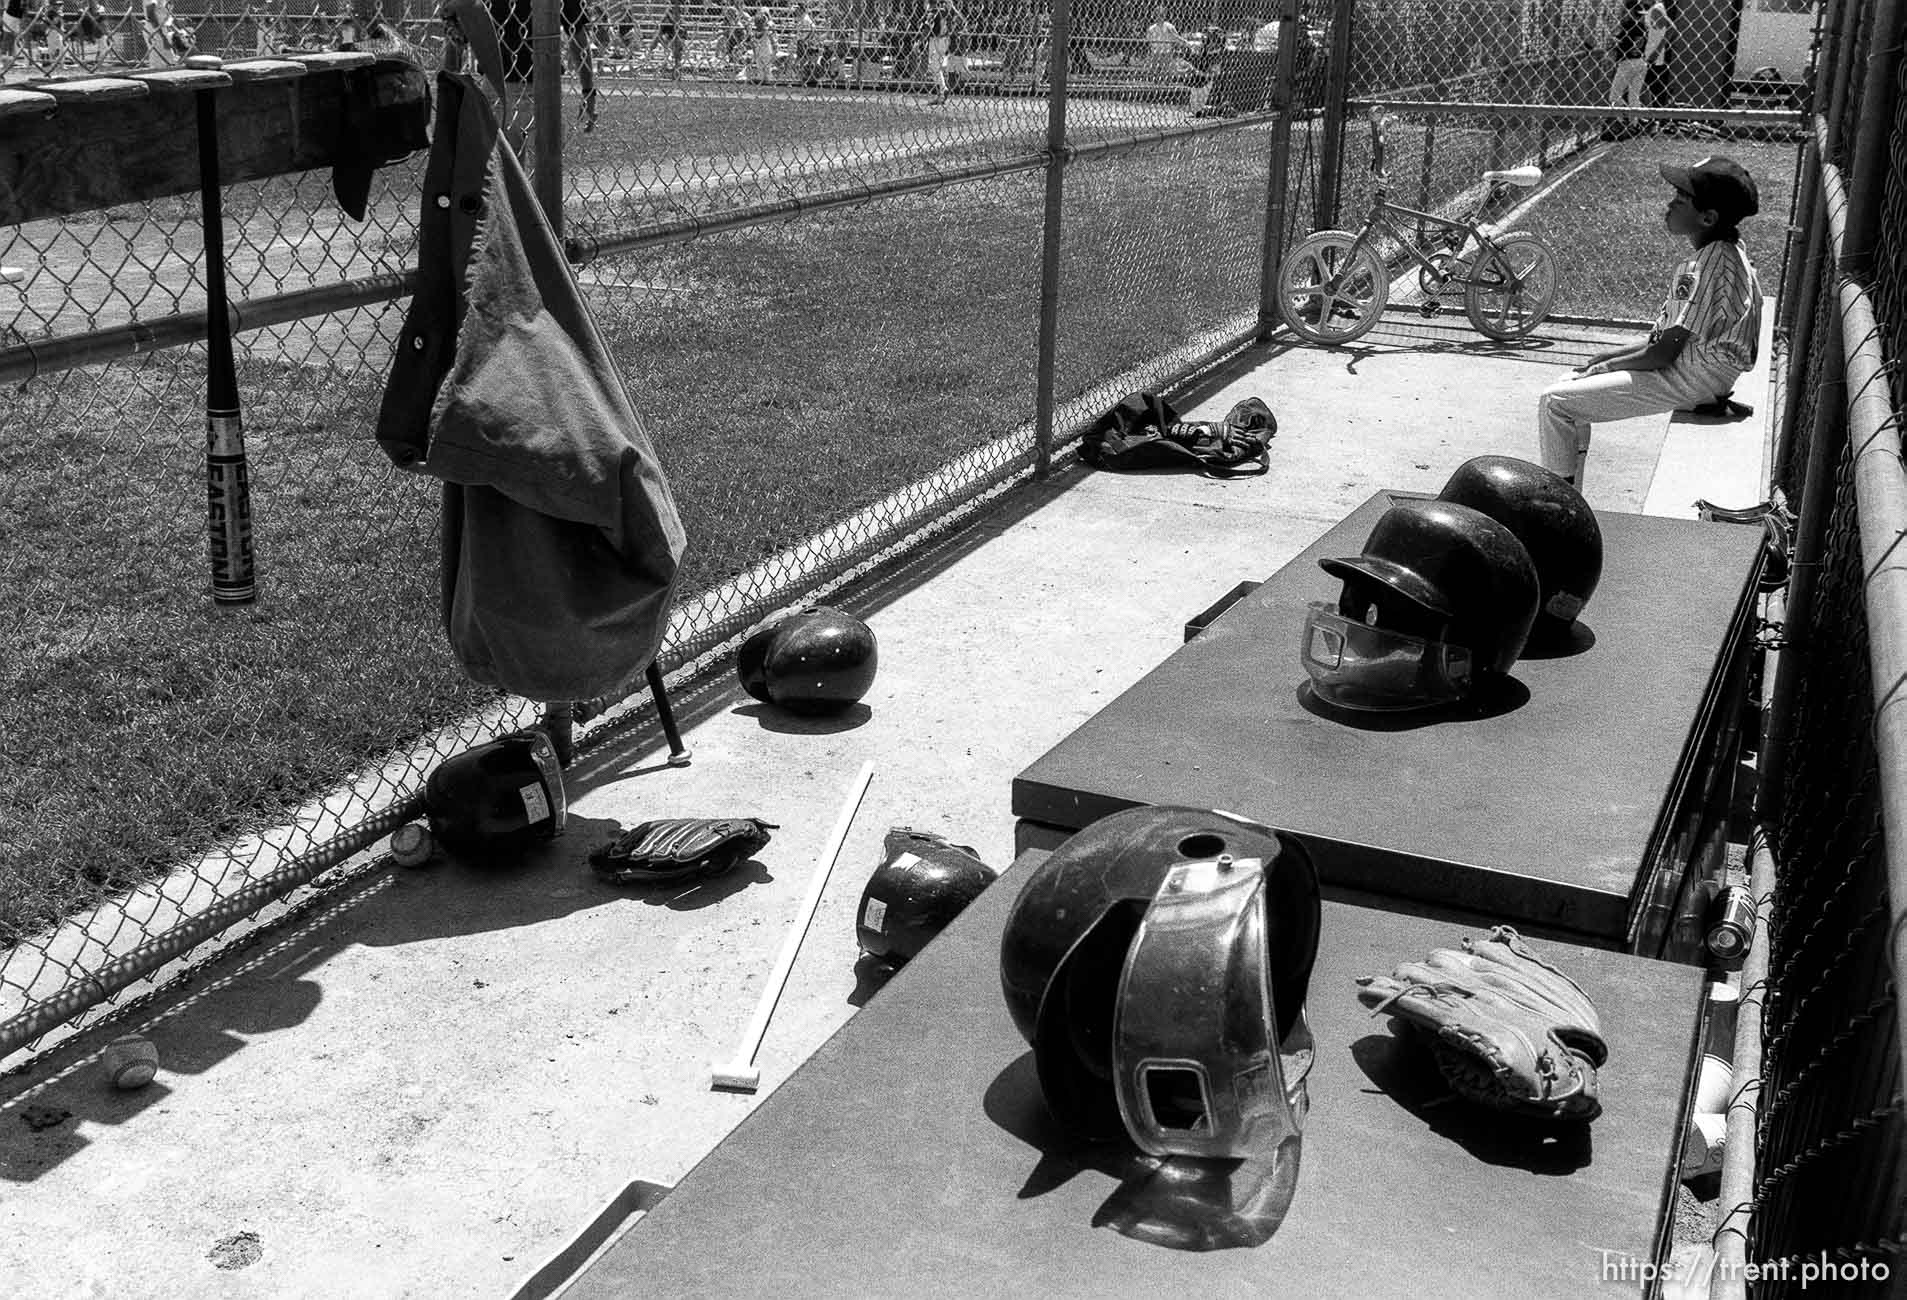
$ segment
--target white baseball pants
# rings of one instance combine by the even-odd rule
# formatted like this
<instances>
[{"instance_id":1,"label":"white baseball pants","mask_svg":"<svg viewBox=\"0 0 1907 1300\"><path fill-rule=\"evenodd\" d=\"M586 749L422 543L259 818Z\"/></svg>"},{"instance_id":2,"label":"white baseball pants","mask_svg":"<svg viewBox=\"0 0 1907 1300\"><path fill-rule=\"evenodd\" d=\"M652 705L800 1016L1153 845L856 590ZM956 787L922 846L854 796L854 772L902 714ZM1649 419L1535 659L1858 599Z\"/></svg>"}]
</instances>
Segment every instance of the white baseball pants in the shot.
<instances>
[{"instance_id":1,"label":"white baseball pants","mask_svg":"<svg viewBox=\"0 0 1907 1300\"><path fill-rule=\"evenodd\" d=\"M1541 465L1572 480L1580 491L1584 489L1586 461L1593 423L1669 412L1707 402L1731 390L1740 372L1725 367L1700 369L1673 366L1659 371L1617 371L1589 376L1575 376L1544 389L1538 400L1538 434Z\"/></svg>"}]
</instances>

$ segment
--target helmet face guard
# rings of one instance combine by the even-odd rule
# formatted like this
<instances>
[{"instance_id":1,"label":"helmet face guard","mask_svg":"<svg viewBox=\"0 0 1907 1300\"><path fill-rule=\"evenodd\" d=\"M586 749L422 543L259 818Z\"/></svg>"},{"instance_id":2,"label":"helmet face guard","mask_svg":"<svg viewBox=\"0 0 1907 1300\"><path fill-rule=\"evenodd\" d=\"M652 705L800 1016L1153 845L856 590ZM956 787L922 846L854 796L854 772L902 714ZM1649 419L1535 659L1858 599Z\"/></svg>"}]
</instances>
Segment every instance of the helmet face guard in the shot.
<instances>
[{"instance_id":1,"label":"helmet face guard","mask_svg":"<svg viewBox=\"0 0 1907 1300\"><path fill-rule=\"evenodd\" d=\"M1334 706L1361 711L1389 711L1430 707L1456 701L1471 693L1472 682L1471 656L1467 648L1351 619L1327 602L1310 601L1302 638L1301 659L1317 695Z\"/></svg>"},{"instance_id":2,"label":"helmet face guard","mask_svg":"<svg viewBox=\"0 0 1907 1300\"><path fill-rule=\"evenodd\" d=\"M1033 1043L1040 1082L1050 1108L1083 1135L1096 1140L1125 1135L1147 1155L1272 1160L1286 1140L1299 1135L1307 1108L1305 1083L1313 1048L1301 1003L1281 1039L1272 986L1264 861L1221 854L1212 860L1178 862L1166 872L1149 904L1125 900L1105 911L1062 958L1039 1008Z\"/></svg>"},{"instance_id":3,"label":"helmet face guard","mask_svg":"<svg viewBox=\"0 0 1907 1300\"><path fill-rule=\"evenodd\" d=\"M1469 506L1441 501L1398 498L1379 518L1359 555L1319 558L1319 566L1343 583L1337 605L1344 622L1312 616L1328 633L1314 642L1309 621L1300 653L1322 696L1355 708L1423 707L1474 691L1491 674L1507 674L1523 650L1538 610L1538 577L1526 548L1506 526ZM1372 633L1353 630L1358 622L1372 627ZM1411 667L1413 662L1428 665L1421 673Z\"/></svg>"},{"instance_id":4,"label":"helmet face guard","mask_svg":"<svg viewBox=\"0 0 1907 1300\"><path fill-rule=\"evenodd\" d=\"M1301 1131L1313 1046L1302 1012L1285 1044L1276 1041L1269 974L1262 861L1222 855L1213 861L1182 863L1170 870L1137 929L1120 978L1112 1048L1113 1080L1119 1113L1136 1145L1148 1154L1240 1159L1270 1152Z\"/></svg>"}]
</instances>

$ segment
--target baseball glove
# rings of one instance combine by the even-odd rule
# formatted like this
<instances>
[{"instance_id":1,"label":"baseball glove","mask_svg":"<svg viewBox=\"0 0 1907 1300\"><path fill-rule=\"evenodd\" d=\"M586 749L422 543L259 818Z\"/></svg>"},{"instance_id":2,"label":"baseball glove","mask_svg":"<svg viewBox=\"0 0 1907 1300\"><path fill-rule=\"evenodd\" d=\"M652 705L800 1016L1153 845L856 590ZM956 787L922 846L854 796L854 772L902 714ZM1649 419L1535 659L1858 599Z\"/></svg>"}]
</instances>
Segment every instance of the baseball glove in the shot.
<instances>
[{"instance_id":1,"label":"baseball glove","mask_svg":"<svg viewBox=\"0 0 1907 1300\"><path fill-rule=\"evenodd\" d=\"M1607 1049L1594 1006L1578 984L1531 951L1513 928L1497 925L1486 939L1463 939L1462 950L1434 949L1425 961L1402 963L1391 975L1359 979L1358 998L1374 1014L1387 1013L1422 1031L1441 1072L1457 1094L1496 1108L1552 1120L1590 1121L1600 1115L1597 1070L1606 1061Z\"/></svg>"},{"instance_id":2,"label":"baseball glove","mask_svg":"<svg viewBox=\"0 0 1907 1300\"><path fill-rule=\"evenodd\" d=\"M645 821L590 851L589 862L596 873L609 882L621 884L663 883L726 873L768 844L774 825L754 818L676 818Z\"/></svg>"}]
</instances>

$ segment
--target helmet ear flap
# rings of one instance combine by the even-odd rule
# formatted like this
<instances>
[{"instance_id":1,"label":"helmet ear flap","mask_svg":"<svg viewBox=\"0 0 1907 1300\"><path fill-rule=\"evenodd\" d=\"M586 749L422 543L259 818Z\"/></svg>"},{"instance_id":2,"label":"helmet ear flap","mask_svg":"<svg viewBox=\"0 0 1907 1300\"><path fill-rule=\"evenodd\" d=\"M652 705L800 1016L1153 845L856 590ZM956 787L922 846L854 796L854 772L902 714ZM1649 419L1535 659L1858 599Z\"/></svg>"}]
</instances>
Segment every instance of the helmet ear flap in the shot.
<instances>
[{"instance_id":1,"label":"helmet ear flap","mask_svg":"<svg viewBox=\"0 0 1907 1300\"><path fill-rule=\"evenodd\" d=\"M1302 1018L1320 940L1321 920L1321 887L1315 864L1302 844L1288 833L1279 836L1281 851L1275 862L1267 864L1265 898L1268 945L1272 969L1271 992L1279 1040L1288 1038Z\"/></svg>"},{"instance_id":2,"label":"helmet ear flap","mask_svg":"<svg viewBox=\"0 0 1907 1300\"><path fill-rule=\"evenodd\" d=\"M1144 904L1126 899L1108 908L1079 938L1060 961L1040 1001L1033 1044L1038 1076L1050 1109L1083 1136L1093 1140L1115 1139L1125 1133L1113 1086L1113 1042L1119 1000L1110 993L1119 987L1124 963L1144 916Z\"/></svg>"}]
</instances>

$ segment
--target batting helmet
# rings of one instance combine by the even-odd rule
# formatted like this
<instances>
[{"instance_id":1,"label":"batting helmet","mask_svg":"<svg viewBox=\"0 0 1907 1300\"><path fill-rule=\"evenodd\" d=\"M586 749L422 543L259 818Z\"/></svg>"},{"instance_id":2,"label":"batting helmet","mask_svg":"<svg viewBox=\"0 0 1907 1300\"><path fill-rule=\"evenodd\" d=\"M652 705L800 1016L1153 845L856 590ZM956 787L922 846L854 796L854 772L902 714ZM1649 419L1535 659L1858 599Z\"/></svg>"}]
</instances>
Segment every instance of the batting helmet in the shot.
<instances>
[{"instance_id":1,"label":"batting helmet","mask_svg":"<svg viewBox=\"0 0 1907 1300\"><path fill-rule=\"evenodd\" d=\"M1312 1047L1303 1012L1320 926L1319 884L1308 852L1289 836L1215 812L1170 806L1136 808L1112 815L1079 832L1033 870L1013 905L1001 941L1001 979L1009 1013L1032 1047L1043 1093L1055 1116L1087 1139L1126 1134L1148 1154L1237 1158L1271 1151L1301 1130Z\"/></svg>"},{"instance_id":2,"label":"batting helmet","mask_svg":"<svg viewBox=\"0 0 1907 1300\"><path fill-rule=\"evenodd\" d=\"M799 714L822 714L840 711L860 700L872 685L878 664L878 649L874 633L864 622L835 608L821 606L794 612L749 635L737 653L737 673L748 695Z\"/></svg>"},{"instance_id":3,"label":"batting helmet","mask_svg":"<svg viewBox=\"0 0 1907 1300\"><path fill-rule=\"evenodd\" d=\"M1443 487L1438 499L1474 508L1505 526L1523 543L1533 563L1540 585L1539 610L1532 635L1549 640L1568 630L1597 587L1603 566L1603 540L1595 514L1579 490L1565 478L1539 465L1513 457L1490 455L1472 458L1457 469Z\"/></svg>"},{"instance_id":4,"label":"batting helmet","mask_svg":"<svg viewBox=\"0 0 1907 1300\"><path fill-rule=\"evenodd\" d=\"M915 956L998 876L970 847L952 844L941 836L900 826L886 833L882 860L867 882L857 913L857 941L863 951L897 968Z\"/></svg>"},{"instance_id":5,"label":"batting helmet","mask_svg":"<svg viewBox=\"0 0 1907 1300\"><path fill-rule=\"evenodd\" d=\"M1470 694L1484 675L1507 673L1525 646L1537 610L1539 584L1528 552L1508 528L1471 507L1439 501L1407 499L1395 502L1377 522L1358 556L1320 559L1324 571L1344 580L1337 606L1312 602L1300 652L1315 689L1327 702L1355 709L1403 709L1444 703Z\"/></svg>"},{"instance_id":6,"label":"batting helmet","mask_svg":"<svg viewBox=\"0 0 1907 1300\"><path fill-rule=\"evenodd\" d=\"M566 820L566 798L559 765L549 737L539 729L513 732L442 761L426 780L424 804L432 834L446 847L474 861L499 861L520 853L535 843L561 834Z\"/></svg>"}]
</instances>

